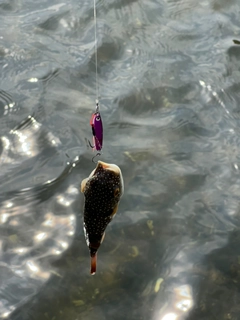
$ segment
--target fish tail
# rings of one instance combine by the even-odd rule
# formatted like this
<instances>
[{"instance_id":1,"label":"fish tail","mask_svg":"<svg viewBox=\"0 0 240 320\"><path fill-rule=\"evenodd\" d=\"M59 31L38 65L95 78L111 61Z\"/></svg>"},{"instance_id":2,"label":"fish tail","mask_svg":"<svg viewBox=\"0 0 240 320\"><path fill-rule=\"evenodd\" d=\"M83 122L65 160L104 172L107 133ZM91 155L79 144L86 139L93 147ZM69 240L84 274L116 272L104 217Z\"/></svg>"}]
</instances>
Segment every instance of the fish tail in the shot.
<instances>
[{"instance_id":1,"label":"fish tail","mask_svg":"<svg viewBox=\"0 0 240 320\"><path fill-rule=\"evenodd\" d=\"M96 273L97 258L97 253L93 254L95 255L91 255L91 267L90 274L93 275Z\"/></svg>"}]
</instances>

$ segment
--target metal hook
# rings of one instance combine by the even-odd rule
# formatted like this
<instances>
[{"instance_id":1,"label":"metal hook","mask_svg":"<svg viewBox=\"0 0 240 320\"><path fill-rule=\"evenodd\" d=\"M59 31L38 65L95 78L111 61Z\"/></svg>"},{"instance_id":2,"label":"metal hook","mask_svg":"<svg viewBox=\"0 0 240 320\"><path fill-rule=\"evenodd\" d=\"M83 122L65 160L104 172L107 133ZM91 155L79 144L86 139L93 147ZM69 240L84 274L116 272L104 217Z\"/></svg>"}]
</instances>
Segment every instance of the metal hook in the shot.
<instances>
[{"instance_id":1,"label":"metal hook","mask_svg":"<svg viewBox=\"0 0 240 320\"><path fill-rule=\"evenodd\" d=\"M85 139L85 140L87 148L89 148L89 146L93 149L96 147L92 145L90 141L86 138Z\"/></svg>"},{"instance_id":2,"label":"metal hook","mask_svg":"<svg viewBox=\"0 0 240 320\"><path fill-rule=\"evenodd\" d=\"M93 150L95 147L96 146L92 146L91 142L88 140L89 147L90 146Z\"/></svg>"},{"instance_id":3,"label":"metal hook","mask_svg":"<svg viewBox=\"0 0 240 320\"><path fill-rule=\"evenodd\" d=\"M101 156L101 153L97 153L92 159L92 162L96 164L96 163L98 163L93 160L98 156Z\"/></svg>"}]
</instances>

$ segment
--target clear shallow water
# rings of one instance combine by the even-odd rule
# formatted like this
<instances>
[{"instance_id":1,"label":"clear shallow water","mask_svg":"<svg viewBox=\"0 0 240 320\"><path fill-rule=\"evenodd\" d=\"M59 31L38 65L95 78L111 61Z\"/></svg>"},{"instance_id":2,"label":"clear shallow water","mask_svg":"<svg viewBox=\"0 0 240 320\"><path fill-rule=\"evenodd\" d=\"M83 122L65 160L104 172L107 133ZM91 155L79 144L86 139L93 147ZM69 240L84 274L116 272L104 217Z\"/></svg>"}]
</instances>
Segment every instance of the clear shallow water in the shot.
<instances>
[{"instance_id":1,"label":"clear shallow water","mask_svg":"<svg viewBox=\"0 0 240 320\"><path fill-rule=\"evenodd\" d=\"M120 166L124 174L125 190L117 216L109 226L98 256L98 272L93 278L89 274L89 256L83 235L81 218L83 199L78 190L80 182L92 171L91 152L86 148L85 139L90 137L89 119L95 103L95 83L93 5L90 1L39 1L0 1L0 90L1 181L0 189L0 314L3 319L25 319L132 319L176 320L183 319L238 319L239 309L240 254L239 213L240 178L239 173L239 65L240 47L232 42L239 39L239 16L240 6L237 1L121 1L97 1L98 27L99 75L102 114L105 132L103 160ZM79 159L73 167L71 160L77 156Z\"/></svg>"}]
</instances>

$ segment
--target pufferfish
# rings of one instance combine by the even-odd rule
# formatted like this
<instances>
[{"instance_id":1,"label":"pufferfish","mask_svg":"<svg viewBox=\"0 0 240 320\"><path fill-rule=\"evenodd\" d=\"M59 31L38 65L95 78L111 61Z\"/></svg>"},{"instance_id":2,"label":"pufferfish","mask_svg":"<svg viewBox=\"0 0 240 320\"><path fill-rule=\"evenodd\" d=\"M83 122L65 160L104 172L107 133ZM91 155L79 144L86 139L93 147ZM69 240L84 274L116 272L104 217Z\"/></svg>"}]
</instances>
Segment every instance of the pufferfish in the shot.
<instances>
[{"instance_id":1,"label":"pufferfish","mask_svg":"<svg viewBox=\"0 0 240 320\"><path fill-rule=\"evenodd\" d=\"M119 202L124 190L124 186L122 174L120 168L114 164L110 164L100 161L98 161L97 165L88 178L84 179L81 184L81 192L85 195L84 212L84 220L83 224L86 242L89 248L91 260L91 275L95 274L97 261L97 252L105 236L105 230L117 211Z\"/></svg>"}]
</instances>

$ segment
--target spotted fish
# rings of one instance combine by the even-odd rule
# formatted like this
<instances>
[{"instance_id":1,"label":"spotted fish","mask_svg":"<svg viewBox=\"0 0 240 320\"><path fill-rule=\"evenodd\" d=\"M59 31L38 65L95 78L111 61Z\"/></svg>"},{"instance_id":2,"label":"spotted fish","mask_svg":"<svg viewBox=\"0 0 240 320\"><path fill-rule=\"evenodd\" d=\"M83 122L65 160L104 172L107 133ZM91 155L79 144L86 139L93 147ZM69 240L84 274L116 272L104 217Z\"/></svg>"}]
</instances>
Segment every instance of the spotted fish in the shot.
<instances>
[{"instance_id":1,"label":"spotted fish","mask_svg":"<svg viewBox=\"0 0 240 320\"><path fill-rule=\"evenodd\" d=\"M95 274L96 270L97 256L97 252L104 238L106 228L116 213L117 211L119 202L124 190L124 185L121 170L117 165L105 163L101 161L98 161L97 165L88 178L84 179L81 184L81 192L84 193L85 198L84 209L84 228L85 238L90 251L91 261L91 274Z\"/></svg>"}]
</instances>

